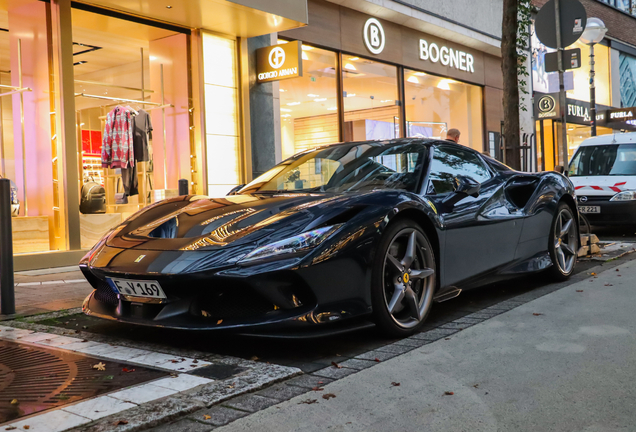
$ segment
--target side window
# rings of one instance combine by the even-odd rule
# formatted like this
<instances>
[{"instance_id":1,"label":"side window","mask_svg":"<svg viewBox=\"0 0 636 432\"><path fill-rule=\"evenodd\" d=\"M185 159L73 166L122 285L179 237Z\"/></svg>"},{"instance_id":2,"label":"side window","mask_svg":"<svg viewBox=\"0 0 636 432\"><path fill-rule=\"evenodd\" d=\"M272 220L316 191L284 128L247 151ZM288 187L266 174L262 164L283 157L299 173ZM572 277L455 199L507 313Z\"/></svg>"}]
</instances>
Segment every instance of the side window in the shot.
<instances>
[{"instance_id":1,"label":"side window","mask_svg":"<svg viewBox=\"0 0 636 432\"><path fill-rule=\"evenodd\" d=\"M471 151L447 146L435 147L431 166L427 194L443 194L455 191L453 179L458 175L464 175L472 178L479 183L483 183L491 178L491 174L479 157Z\"/></svg>"}]
</instances>

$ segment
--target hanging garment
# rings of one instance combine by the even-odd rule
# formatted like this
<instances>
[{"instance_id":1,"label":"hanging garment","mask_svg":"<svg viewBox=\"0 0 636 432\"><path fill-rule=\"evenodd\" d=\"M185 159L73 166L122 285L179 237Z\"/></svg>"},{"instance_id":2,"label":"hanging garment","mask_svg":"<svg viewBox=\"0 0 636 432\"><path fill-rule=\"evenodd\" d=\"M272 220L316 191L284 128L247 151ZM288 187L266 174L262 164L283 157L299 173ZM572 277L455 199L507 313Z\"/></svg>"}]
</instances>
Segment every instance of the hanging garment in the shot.
<instances>
[{"instance_id":1,"label":"hanging garment","mask_svg":"<svg viewBox=\"0 0 636 432\"><path fill-rule=\"evenodd\" d=\"M133 143L135 159L137 161L142 161L146 162L150 161L149 150L149 139L152 139L152 131L153 129L150 116L148 112L140 108L137 115L133 117Z\"/></svg>"},{"instance_id":2,"label":"hanging garment","mask_svg":"<svg viewBox=\"0 0 636 432\"><path fill-rule=\"evenodd\" d=\"M134 165L133 126L132 114L130 110L120 106L117 106L108 114L106 119L102 143L102 167L109 168L127 168Z\"/></svg>"},{"instance_id":3,"label":"hanging garment","mask_svg":"<svg viewBox=\"0 0 636 432\"><path fill-rule=\"evenodd\" d=\"M136 164L127 168L121 168L121 176L123 183L124 190L127 196L138 195L138 169Z\"/></svg>"}]
</instances>

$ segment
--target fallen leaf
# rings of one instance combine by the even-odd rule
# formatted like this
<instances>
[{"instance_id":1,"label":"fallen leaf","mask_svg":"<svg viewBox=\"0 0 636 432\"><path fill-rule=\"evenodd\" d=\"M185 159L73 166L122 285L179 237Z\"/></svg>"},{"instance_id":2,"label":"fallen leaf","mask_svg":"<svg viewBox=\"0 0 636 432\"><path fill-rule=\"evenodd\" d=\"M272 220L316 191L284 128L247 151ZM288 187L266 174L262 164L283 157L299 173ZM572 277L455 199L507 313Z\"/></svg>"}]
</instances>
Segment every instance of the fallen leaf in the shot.
<instances>
[{"instance_id":1,"label":"fallen leaf","mask_svg":"<svg viewBox=\"0 0 636 432\"><path fill-rule=\"evenodd\" d=\"M314 388L313 386L312 391L323 391L324 389L324 388L317 386L315 387Z\"/></svg>"},{"instance_id":2,"label":"fallen leaf","mask_svg":"<svg viewBox=\"0 0 636 432\"><path fill-rule=\"evenodd\" d=\"M198 362L197 358L196 360L195 358L192 362L193 364L197 364Z\"/></svg>"},{"instance_id":3,"label":"fallen leaf","mask_svg":"<svg viewBox=\"0 0 636 432\"><path fill-rule=\"evenodd\" d=\"M375 358L374 361L376 362L380 362L382 361L378 358Z\"/></svg>"},{"instance_id":4,"label":"fallen leaf","mask_svg":"<svg viewBox=\"0 0 636 432\"><path fill-rule=\"evenodd\" d=\"M584 292L584 290L576 290L576 292L580 292L578 293L583 292Z\"/></svg>"},{"instance_id":5,"label":"fallen leaf","mask_svg":"<svg viewBox=\"0 0 636 432\"><path fill-rule=\"evenodd\" d=\"M104 371L106 370L105 366L106 366L104 363L100 362L97 364L93 365L92 369L97 369L99 371Z\"/></svg>"},{"instance_id":6,"label":"fallen leaf","mask_svg":"<svg viewBox=\"0 0 636 432\"><path fill-rule=\"evenodd\" d=\"M223 319L221 319L217 321L217 325L221 324L223 321Z\"/></svg>"},{"instance_id":7,"label":"fallen leaf","mask_svg":"<svg viewBox=\"0 0 636 432\"><path fill-rule=\"evenodd\" d=\"M479 386L479 384L474 384L473 386L474 388L478 388Z\"/></svg>"},{"instance_id":8,"label":"fallen leaf","mask_svg":"<svg viewBox=\"0 0 636 432\"><path fill-rule=\"evenodd\" d=\"M322 381L318 381L318 384L324 384L324 382Z\"/></svg>"},{"instance_id":9,"label":"fallen leaf","mask_svg":"<svg viewBox=\"0 0 636 432\"><path fill-rule=\"evenodd\" d=\"M115 422L114 423L115 426L124 425L128 424L128 421L126 420L119 420Z\"/></svg>"},{"instance_id":10,"label":"fallen leaf","mask_svg":"<svg viewBox=\"0 0 636 432\"><path fill-rule=\"evenodd\" d=\"M13 399L11 402L12 405L18 405L19 403L20 402L16 399Z\"/></svg>"},{"instance_id":11,"label":"fallen leaf","mask_svg":"<svg viewBox=\"0 0 636 432\"><path fill-rule=\"evenodd\" d=\"M609 284L605 284L605 286L612 286L614 285L607 283Z\"/></svg>"},{"instance_id":12,"label":"fallen leaf","mask_svg":"<svg viewBox=\"0 0 636 432\"><path fill-rule=\"evenodd\" d=\"M616 268L615 271L618 272L619 270L619 268Z\"/></svg>"},{"instance_id":13,"label":"fallen leaf","mask_svg":"<svg viewBox=\"0 0 636 432\"><path fill-rule=\"evenodd\" d=\"M88 326L82 326L82 329L88 329Z\"/></svg>"},{"instance_id":14,"label":"fallen leaf","mask_svg":"<svg viewBox=\"0 0 636 432\"><path fill-rule=\"evenodd\" d=\"M202 310L201 313L203 317L208 317L211 315L206 311Z\"/></svg>"},{"instance_id":15,"label":"fallen leaf","mask_svg":"<svg viewBox=\"0 0 636 432\"><path fill-rule=\"evenodd\" d=\"M596 276L596 273L592 272L591 274L592 276Z\"/></svg>"},{"instance_id":16,"label":"fallen leaf","mask_svg":"<svg viewBox=\"0 0 636 432\"><path fill-rule=\"evenodd\" d=\"M203 415L204 420L208 420L212 418L211 417L210 415Z\"/></svg>"},{"instance_id":17,"label":"fallen leaf","mask_svg":"<svg viewBox=\"0 0 636 432\"><path fill-rule=\"evenodd\" d=\"M25 425L21 427L24 427L22 428L26 430L30 429L30 426L29 425Z\"/></svg>"},{"instance_id":18,"label":"fallen leaf","mask_svg":"<svg viewBox=\"0 0 636 432\"><path fill-rule=\"evenodd\" d=\"M309 399L299 402L299 404L312 404L317 403L317 399Z\"/></svg>"},{"instance_id":19,"label":"fallen leaf","mask_svg":"<svg viewBox=\"0 0 636 432\"><path fill-rule=\"evenodd\" d=\"M255 356L253 356L249 359L253 361L258 361L259 359L259 357Z\"/></svg>"},{"instance_id":20,"label":"fallen leaf","mask_svg":"<svg viewBox=\"0 0 636 432\"><path fill-rule=\"evenodd\" d=\"M617 277L622 277L622 275L617 275Z\"/></svg>"},{"instance_id":21,"label":"fallen leaf","mask_svg":"<svg viewBox=\"0 0 636 432\"><path fill-rule=\"evenodd\" d=\"M391 384L392 386L396 386L396 387L401 385L401 383L396 382L392 382Z\"/></svg>"},{"instance_id":22,"label":"fallen leaf","mask_svg":"<svg viewBox=\"0 0 636 432\"><path fill-rule=\"evenodd\" d=\"M448 395L454 395L454 392L450 391L447 391L443 394Z\"/></svg>"},{"instance_id":23,"label":"fallen leaf","mask_svg":"<svg viewBox=\"0 0 636 432\"><path fill-rule=\"evenodd\" d=\"M333 366L339 369L340 369L343 367L341 366L334 361L331 362L332 366Z\"/></svg>"},{"instance_id":24,"label":"fallen leaf","mask_svg":"<svg viewBox=\"0 0 636 432\"><path fill-rule=\"evenodd\" d=\"M445 340L450 340L452 338L445 338Z\"/></svg>"},{"instance_id":25,"label":"fallen leaf","mask_svg":"<svg viewBox=\"0 0 636 432\"><path fill-rule=\"evenodd\" d=\"M125 367L122 370L122 371L127 373L132 372L136 371L134 370L136 369L129 369Z\"/></svg>"},{"instance_id":26,"label":"fallen leaf","mask_svg":"<svg viewBox=\"0 0 636 432\"><path fill-rule=\"evenodd\" d=\"M14 426L10 426L4 429L7 431L15 430L18 428Z\"/></svg>"},{"instance_id":27,"label":"fallen leaf","mask_svg":"<svg viewBox=\"0 0 636 432\"><path fill-rule=\"evenodd\" d=\"M178 363L181 361L174 359L170 361L173 363Z\"/></svg>"},{"instance_id":28,"label":"fallen leaf","mask_svg":"<svg viewBox=\"0 0 636 432\"><path fill-rule=\"evenodd\" d=\"M322 395L322 398L326 400L328 400L332 398L335 398L336 396L336 395L332 393L329 393Z\"/></svg>"},{"instance_id":29,"label":"fallen leaf","mask_svg":"<svg viewBox=\"0 0 636 432\"><path fill-rule=\"evenodd\" d=\"M545 314L539 313L533 313L534 316L540 316Z\"/></svg>"}]
</instances>

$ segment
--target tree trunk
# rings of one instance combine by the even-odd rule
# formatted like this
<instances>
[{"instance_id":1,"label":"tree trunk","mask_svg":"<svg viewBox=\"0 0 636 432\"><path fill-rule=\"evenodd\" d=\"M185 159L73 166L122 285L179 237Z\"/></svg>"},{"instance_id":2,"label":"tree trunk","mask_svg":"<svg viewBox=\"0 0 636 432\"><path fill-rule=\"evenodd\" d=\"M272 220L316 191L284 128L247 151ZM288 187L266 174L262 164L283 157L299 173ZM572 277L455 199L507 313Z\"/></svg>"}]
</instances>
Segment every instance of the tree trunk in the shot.
<instances>
[{"instance_id":1,"label":"tree trunk","mask_svg":"<svg viewBox=\"0 0 636 432\"><path fill-rule=\"evenodd\" d=\"M504 140L506 147L506 163L513 168L520 169L520 147L519 101L518 66L517 43L518 11L518 0L503 0L502 45L501 43L502 63L503 82L504 136Z\"/></svg>"}]
</instances>

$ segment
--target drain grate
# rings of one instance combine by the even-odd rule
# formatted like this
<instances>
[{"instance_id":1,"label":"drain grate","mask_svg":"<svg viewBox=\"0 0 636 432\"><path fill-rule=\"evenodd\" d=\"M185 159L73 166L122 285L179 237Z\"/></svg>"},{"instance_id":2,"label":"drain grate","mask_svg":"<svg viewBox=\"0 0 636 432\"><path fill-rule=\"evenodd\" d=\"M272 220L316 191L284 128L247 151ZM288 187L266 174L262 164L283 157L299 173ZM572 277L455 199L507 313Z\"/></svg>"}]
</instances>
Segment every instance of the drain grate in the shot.
<instances>
[{"instance_id":1,"label":"drain grate","mask_svg":"<svg viewBox=\"0 0 636 432\"><path fill-rule=\"evenodd\" d=\"M102 360L106 370L100 371L92 367L101 361L92 357L60 350L39 347L7 341L0 341L0 422L11 421L21 417L126 387L167 376L167 373L136 366ZM129 371L135 369L131 372L125 372L124 368Z\"/></svg>"}]
</instances>

